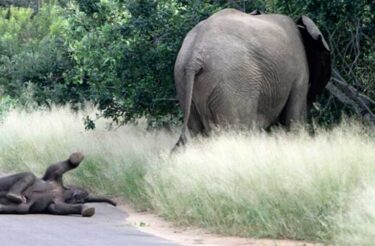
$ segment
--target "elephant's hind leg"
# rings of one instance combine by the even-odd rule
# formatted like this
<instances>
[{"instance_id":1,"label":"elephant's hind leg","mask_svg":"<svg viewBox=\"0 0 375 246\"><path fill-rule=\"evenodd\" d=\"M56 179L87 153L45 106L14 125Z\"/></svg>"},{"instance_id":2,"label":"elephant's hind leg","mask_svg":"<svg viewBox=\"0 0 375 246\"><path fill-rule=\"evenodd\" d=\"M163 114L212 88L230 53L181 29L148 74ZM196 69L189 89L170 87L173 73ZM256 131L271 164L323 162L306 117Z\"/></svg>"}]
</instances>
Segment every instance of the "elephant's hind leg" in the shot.
<instances>
[{"instance_id":1,"label":"elephant's hind leg","mask_svg":"<svg viewBox=\"0 0 375 246\"><path fill-rule=\"evenodd\" d=\"M194 103L194 101L191 106L191 109L189 118L188 122L188 126L193 137L199 134L204 134L205 132L205 128L202 122L201 116L199 114Z\"/></svg>"},{"instance_id":2,"label":"elephant's hind leg","mask_svg":"<svg viewBox=\"0 0 375 246\"><path fill-rule=\"evenodd\" d=\"M192 103L189 117L188 122L189 133L193 136L200 134L206 135L207 131L202 122L202 120L198 112L194 103ZM187 142L187 138L186 133L187 132L183 131L178 141L175 145L171 151L172 153L176 151L179 147L184 146Z\"/></svg>"},{"instance_id":3,"label":"elephant's hind leg","mask_svg":"<svg viewBox=\"0 0 375 246\"><path fill-rule=\"evenodd\" d=\"M4 205L0 204L0 214L25 214L29 213L29 211L30 205L23 203L22 204L18 204Z\"/></svg>"},{"instance_id":4,"label":"elephant's hind leg","mask_svg":"<svg viewBox=\"0 0 375 246\"><path fill-rule=\"evenodd\" d=\"M285 107L284 110L283 120L286 126L290 128L291 127L296 124L303 123L305 119L306 115L307 105L307 93L308 89L307 82L301 81L293 88L292 89Z\"/></svg>"},{"instance_id":5,"label":"elephant's hind leg","mask_svg":"<svg viewBox=\"0 0 375 246\"><path fill-rule=\"evenodd\" d=\"M240 92L233 89L228 89L229 87L217 86L210 96L208 100L208 106L210 113L210 117L216 126L221 127L235 129L248 129L253 128L256 124L258 120L257 107L258 109L258 100L259 96L255 93L244 96ZM240 83L241 81L236 82Z\"/></svg>"},{"instance_id":6,"label":"elephant's hind leg","mask_svg":"<svg viewBox=\"0 0 375 246\"><path fill-rule=\"evenodd\" d=\"M74 152L76 153L71 154L69 158L67 160L58 162L49 166L46 171L43 177L41 178L45 181L55 181L62 185L62 178L63 174L69 171L78 167L81 162L84 158L83 154L79 152Z\"/></svg>"},{"instance_id":7,"label":"elephant's hind leg","mask_svg":"<svg viewBox=\"0 0 375 246\"><path fill-rule=\"evenodd\" d=\"M26 173L21 173L14 175L9 176L3 179L7 182L7 184L8 192L6 196L6 198L13 202L18 203L22 203L26 202L26 199L22 194L27 188L34 184L34 183L36 179L35 175L33 173L25 172ZM7 187L3 187L3 189L5 188Z\"/></svg>"},{"instance_id":8,"label":"elephant's hind leg","mask_svg":"<svg viewBox=\"0 0 375 246\"><path fill-rule=\"evenodd\" d=\"M75 204L75 205L64 203L53 203L49 205L48 210L51 214L58 215L80 214L84 217L89 217L93 216L95 212L95 208L86 206L84 205L79 205Z\"/></svg>"}]
</instances>

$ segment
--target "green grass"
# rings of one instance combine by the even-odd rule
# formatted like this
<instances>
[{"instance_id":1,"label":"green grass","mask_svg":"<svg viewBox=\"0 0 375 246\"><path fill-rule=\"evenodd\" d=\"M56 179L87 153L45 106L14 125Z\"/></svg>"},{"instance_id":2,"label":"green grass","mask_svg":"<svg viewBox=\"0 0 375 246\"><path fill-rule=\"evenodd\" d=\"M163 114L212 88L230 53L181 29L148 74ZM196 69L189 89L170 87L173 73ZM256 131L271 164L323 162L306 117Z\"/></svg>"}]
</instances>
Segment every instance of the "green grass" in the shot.
<instances>
[{"instance_id":1,"label":"green grass","mask_svg":"<svg viewBox=\"0 0 375 246\"><path fill-rule=\"evenodd\" d=\"M127 125L112 131L104 130L106 122L97 122L97 130L85 132L82 121L85 113L74 114L65 108L56 108L51 111L39 111L31 113L11 112L0 125L0 170L5 171L31 170L40 175L50 163L67 158L71 152L82 151L87 157L78 169L66 175L67 181L87 187L95 192L121 197L131 202L138 209L151 209L168 219L183 225L197 225L222 234L258 237L283 238L318 241L340 245L371 245L375 240L375 140L374 135L367 132L358 124L344 124L330 131L319 130L313 138L304 130L287 133L277 130L271 134L264 133L226 132L217 133L209 139L196 139L184 149L171 156L169 151L177 139L178 134L161 131L146 131L144 122L137 126Z\"/></svg>"}]
</instances>

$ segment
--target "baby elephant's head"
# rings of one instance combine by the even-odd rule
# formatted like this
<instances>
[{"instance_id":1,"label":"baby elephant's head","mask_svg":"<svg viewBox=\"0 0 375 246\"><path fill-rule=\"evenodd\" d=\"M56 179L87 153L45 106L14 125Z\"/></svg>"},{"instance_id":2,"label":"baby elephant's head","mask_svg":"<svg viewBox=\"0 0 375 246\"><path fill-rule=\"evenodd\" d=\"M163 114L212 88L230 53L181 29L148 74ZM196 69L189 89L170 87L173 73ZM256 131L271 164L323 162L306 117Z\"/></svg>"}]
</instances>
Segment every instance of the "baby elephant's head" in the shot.
<instances>
[{"instance_id":1,"label":"baby elephant's head","mask_svg":"<svg viewBox=\"0 0 375 246\"><path fill-rule=\"evenodd\" d=\"M66 203L75 204L80 204L85 203L87 198L89 197L89 193L85 190L81 188L72 186L70 186L66 188L64 194L65 201Z\"/></svg>"},{"instance_id":2,"label":"baby elephant's head","mask_svg":"<svg viewBox=\"0 0 375 246\"><path fill-rule=\"evenodd\" d=\"M75 204L80 204L92 202L103 202L108 203L114 206L118 205L113 201L107 198L103 197L96 197L91 195L85 190L81 188L72 186L70 186L65 189L64 198L64 199L66 203Z\"/></svg>"}]
</instances>

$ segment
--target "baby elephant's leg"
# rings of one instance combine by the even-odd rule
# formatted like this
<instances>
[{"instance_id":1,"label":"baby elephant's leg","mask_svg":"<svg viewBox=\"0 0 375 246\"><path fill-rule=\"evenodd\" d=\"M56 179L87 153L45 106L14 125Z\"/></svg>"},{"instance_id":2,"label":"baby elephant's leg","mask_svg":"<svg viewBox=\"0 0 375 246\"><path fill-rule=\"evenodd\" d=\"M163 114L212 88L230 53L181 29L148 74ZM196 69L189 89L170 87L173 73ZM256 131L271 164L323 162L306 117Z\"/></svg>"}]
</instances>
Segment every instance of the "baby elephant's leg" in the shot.
<instances>
[{"instance_id":1,"label":"baby elephant's leg","mask_svg":"<svg viewBox=\"0 0 375 246\"><path fill-rule=\"evenodd\" d=\"M93 216L95 212L95 208L77 204L58 203L54 203L50 205L49 204L48 210L51 214L60 215L76 214L80 214L85 217L89 217Z\"/></svg>"},{"instance_id":2,"label":"baby elephant's leg","mask_svg":"<svg viewBox=\"0 0 375 246\"><path fill-rule=\"evenodd\" d=\"M0 204L0 214L25 214L29 213L30 205L23 203L24 204L20 204L4 205Z\"/></svg>"},{"instance_id":3,"label":"baby elephant's leg","mask_svg":"<svg viewBox=\"0 0 375 246\"><path fill-rule=\"evenodd\" d=\"M45 181L55 181L62 185L62 175L67 172L75 168L77 168L84 158L83 154L79 152L74 152L76 153L71 154L69 158L67 160L58 162L48 167L43 177L41 178Z\"/></svg>"},{"instance_id":4,"label":"baby elephant's leg","mask_svg":"<svg viewBox=\"0 0 375 246\"><path fill-rule=\"evenodd\" d=\"M29 172L25 173L21 173L17 175L17 179L15 179L15 183L10 187L8 192L6 196L10 201L17 203L25 203L26 199L22 194L27 188L34 184L34 183L36 179L35 175L32 173L27 173Z\"/></svg>"}]
</instances>

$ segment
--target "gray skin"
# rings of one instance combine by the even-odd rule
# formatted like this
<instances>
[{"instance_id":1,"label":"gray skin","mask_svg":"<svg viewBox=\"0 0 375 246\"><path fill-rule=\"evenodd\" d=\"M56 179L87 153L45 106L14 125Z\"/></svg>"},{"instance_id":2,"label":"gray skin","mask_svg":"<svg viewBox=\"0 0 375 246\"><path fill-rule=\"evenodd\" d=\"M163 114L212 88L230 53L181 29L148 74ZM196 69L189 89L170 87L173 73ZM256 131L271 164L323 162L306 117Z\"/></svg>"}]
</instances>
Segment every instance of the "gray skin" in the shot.
<instances>
[{"instance_id":1,"label":"gray skin","mask_svg":"<svg viewBox=\"0 0 375 246\"><path fill-rule=\"evenodd\" d=\"M78 167L84 156L78 152L70 155L69 159L50 165L41 179L36 178L34 174L30 173L21 173L0 178L0 214L16 214L39 213L43 213L59 215L78 214L87 217L94 215L96 209L83 205L83 203L92 202L105 202L116 206L116 203L107 198L91 196L86 190L72 186L64 186L62 177L64 173Z\"/></svg>"},{"instance_id":2,"label":"gray skin","mask_svg":"<svg viewBox=\"0 0 375 246\"><path fill-rule=\"evenodd\" d=\"M189 129L192 135L200 134L208 135L213 127L220 127L233 126L243 129L266 128L276 123L281 123L289 127L292 123L303 122L306 114L307 105L311 104L322 91L330 78L330 50L320 31L308 17L302 16L296 24L289 16L273 14L262 14L258 11L247 14L231 8L220 11L198 24L189 32L184 40L175 63L174 74L178 99L184 114L184 124L180 138L176 146L187 143L186 133Z\"/></svg>"}]
</instances>

